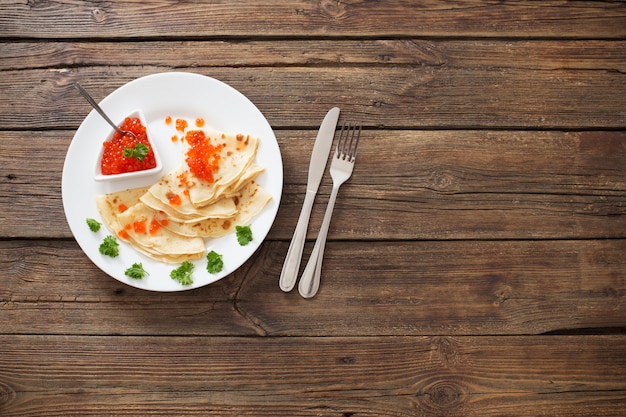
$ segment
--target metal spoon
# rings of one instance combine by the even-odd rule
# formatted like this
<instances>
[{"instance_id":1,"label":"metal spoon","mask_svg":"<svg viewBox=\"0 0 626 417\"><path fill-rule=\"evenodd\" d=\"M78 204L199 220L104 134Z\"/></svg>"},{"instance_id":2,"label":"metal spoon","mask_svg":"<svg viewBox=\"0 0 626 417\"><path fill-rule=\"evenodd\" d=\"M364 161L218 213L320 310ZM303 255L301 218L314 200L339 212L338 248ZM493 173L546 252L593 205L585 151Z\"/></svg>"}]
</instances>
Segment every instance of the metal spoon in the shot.
<instances>
[{"instance_id":1,"label":"metal spoon","mask_svg":"<svg viewBox=\"0 0 626 417\"><path fill-rule=\"evenodd\" d=\"M117 132L124 136L131 136L137 139L137 137L134 133L129 131L123 130L111 121L110 119L96 102L82 86L77 82L74 84L76 88L81 94L91 105L115 130Z\"/></svg>"}]
</instances>

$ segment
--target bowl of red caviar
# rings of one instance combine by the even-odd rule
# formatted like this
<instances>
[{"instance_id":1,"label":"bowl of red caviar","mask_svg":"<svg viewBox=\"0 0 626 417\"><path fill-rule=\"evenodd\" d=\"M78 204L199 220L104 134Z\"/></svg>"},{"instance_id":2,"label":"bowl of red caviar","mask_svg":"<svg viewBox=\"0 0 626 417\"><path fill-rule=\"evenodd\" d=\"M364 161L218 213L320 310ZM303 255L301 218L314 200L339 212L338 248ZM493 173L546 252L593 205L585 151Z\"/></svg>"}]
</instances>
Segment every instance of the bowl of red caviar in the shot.
<instances>
[{"instance_id":1,"label":"bowl of red caviar","mask_svg":"<svg viewBox=\"0 0 626 417\"><path fill-rule=\"evenodd\" d=\"M127 116L118 126L121 130L134 133L133 135L127 134L126 135L114 130L109 135L101 144L95 171L95 181L101 181L126 179L160 173L163 167L160 158L152 140L144 115L140 110L136 110Z\"/></svg>"}]
</instances>

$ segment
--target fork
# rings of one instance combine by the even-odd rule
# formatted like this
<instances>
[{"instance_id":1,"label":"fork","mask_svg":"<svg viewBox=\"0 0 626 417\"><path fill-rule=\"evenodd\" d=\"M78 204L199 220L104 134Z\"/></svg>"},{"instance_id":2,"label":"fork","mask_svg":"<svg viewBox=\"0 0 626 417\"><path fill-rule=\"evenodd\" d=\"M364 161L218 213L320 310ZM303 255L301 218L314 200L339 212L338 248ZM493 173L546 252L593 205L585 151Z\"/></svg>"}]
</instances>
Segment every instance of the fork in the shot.
<instances>
[{"instance_id":1,"label":"fork","mask_svg":"<svg viewBox=\"0 0 626 417\"><path fill-rule=\"evenodd\" d=\"M333 184L327 207L319 233L315 244L298 286L299 292L304 298L311 298L316 294L319 288L322 263L325 245L330 222L336 199L340 186L349 179L352 173L357 152L361 131L361 126L352 125L344 123L341 128L335 154L332 160L330 168L330 172Z\"/></svg>"}]
</instances>

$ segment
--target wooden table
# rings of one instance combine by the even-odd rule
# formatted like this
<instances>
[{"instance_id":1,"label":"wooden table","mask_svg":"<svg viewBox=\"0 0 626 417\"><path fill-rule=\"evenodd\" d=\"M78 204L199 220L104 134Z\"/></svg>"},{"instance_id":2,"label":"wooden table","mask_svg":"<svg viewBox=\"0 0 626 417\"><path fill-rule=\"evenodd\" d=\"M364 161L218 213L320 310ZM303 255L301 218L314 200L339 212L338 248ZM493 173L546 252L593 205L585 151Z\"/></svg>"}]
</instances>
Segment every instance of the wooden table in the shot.
<instances>
[{"instance_id":1,"label":"wooden table","mask_svg":"<svg viewBox=\"0 0 626 417\"><path fill-rule=\"evenodd\" d=\"M626 416L626 3L615 1L354 1L72 2L0 1L0 416L81 415L454 416ZM67 226L61 198L61 173L67 148L90 107L71 86L78 80L99 100L131 80L151 73L185 71L207 75L232 85L252 100L271 123L281 148L285 177L280 209L268 237L253 257L231 276L191 292L157 293L134 289L102 273L82 252ZM341 189L330 230L320 291L311 301L278 289L278 278L304 197L310 151L323 115L333 105L342 108L341 120L360 120L365 128L353 176ZM304 258L310 253L331 189L326 174L314 206Z\"/></svg>"}]
</instances>

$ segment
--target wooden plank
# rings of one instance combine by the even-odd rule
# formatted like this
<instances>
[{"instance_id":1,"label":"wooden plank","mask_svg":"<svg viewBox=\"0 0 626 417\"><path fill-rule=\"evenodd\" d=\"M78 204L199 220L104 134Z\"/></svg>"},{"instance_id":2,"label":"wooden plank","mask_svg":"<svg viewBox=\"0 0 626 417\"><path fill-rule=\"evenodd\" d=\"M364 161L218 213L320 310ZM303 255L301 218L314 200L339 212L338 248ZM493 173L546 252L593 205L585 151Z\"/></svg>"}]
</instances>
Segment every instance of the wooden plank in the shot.
<instances>
[{"instance_id":1,"label":"wooden plank","mask_svg":"<svg viewBox=\"0 0 626 417\"><path fill-rule=\"evenodd\" d=\"M222 415L359 416L364 415L533 416L544 414L554 416L622 416L626 410L626 336L550 337L408 337L277 338L131 337L120 338L49 336L4 336L0 338L3 353L0 357L1 410L7 415L36 416L48 414L77 415L109 414L122 415Z\"/></svg>"},{"instance_id":2,"label":"wooden plank","mask_svg":"<svg viewBox=\"0 0 626 417\"><path fill-rule=\"evenodd\" d=\"M365 130L353 177L342 187L330 231L330 239L521 239L626 238L626 133L618 132L422 131ZM61 175L66 151L73 135L73 131L0 131L0 225L0 237L70 238L71 234L67 226L61 199ZM285 178L281 205L269 238L286 240L291 238L304 197L308 162L316 131L296 130L276 130L283 158ZM330 180L327 173L322 183L312 216L309 238L313 239L321 221L330 190ZM321 112L314 115L318 124L323 116Z\"/></svg>"},{"instance_id":3,"label":"wooden plank","mask_svg":"<svg viewBox=\"0 0 626 417\"><path fill-rule=\"evenodd\" d=\"M244 265L237 273L213 285L194 291L174 293L155 293L135 289L120 283L102 272L83 254L75 243L62 241L37 243L32 241L5 241L0 244L3 249L0 295L3 314L8 313L7 320L0 327L0 334L21 333L64 333L85 332L115 335L136 332L143 334L205 334L203 327L208 326L212 335L226 334L251 335L255 334L254 326L238 310L236 295L249 267ZM30 317L30 323L20 331L26 317ZM118 305L110 312L110 302Z\"/></svg>"},{"instance_id":4,"label":"wooden plank","mask_svg":"<svg viewBox=\"0 0 626 417\"><path fill-rule=\"evenodd\" d=\"M446 37L469 36L490 37L623 38L626 34L626 8L622 2L602 1L577 1L561 3L547 1L497 2L478 0L457 3L423 0L418 3L408 0L396 0L383 2L357 1L353 2L313 1L300 0L282 4L271 1L260 2L255 0L232 2L221 0L206 4L147 1L137 2L121 1L109 4L39 1L35 3L10 1L0 3L0 36L22 38L69 38L204 37L208 38L223 37L314 36L321 37L344 36L425 36Z\"/></svg>"},{"instance_id":5,"label":"wooden plank","mask_svg":"<svg viewBox=\"0 0 626 417\"><path fill-rule=\"evenodd\" d=\"M259 108L273 127L319 126L317 115L336 105L367 126L413 128L552 128L567 129L623 128L626 124L626 74L615 71L501 69L437 67L386 67L385 71L370 66L333 68L327 67L216 68L180 67L176 70L202 73L226 82L250 98ZM0 101L0 124L7 129L34 129L78 126L90 109L71 84L79 80L99 100L127 82L142 76L175 69L143 66L139 67L93 67L76 69L5 71L0 81L0 88L4 93ZM321 84L327 86L322 91L316 87Z\"/></svg>"},{"instance_id":6,"label":"wooden plank","mask_svg":"<svg viewBox=\"0 0 626 417\"><path fill-rule=\"evenodd\" d=\"M279 332L302 335L328 334L330 328L337 328L337 335L430 334L535 334L554 331L593 328L625 329L626 310L624 306L626 262L623 256L626 244L622 239L609 241L484 242L466 241L444 242L329 242L325 254L321 287L313 302L307 303L296 294L284 295L275 290L275 279L279 276L286 249L271 250L266 256L273 265L263 265L263 278L251 279L239 293L242 309L247 312L247 316L268 334ZM276 323L276 316L289 316L289 323Z\"/></svg>"},{"instance_id":7,"label":"wooden plank","mask_svg":"<svg viewBox=\"0 0 626 417\"><path fill-rule=\"evenodd\" d=\"M531 70L556 70L573 69L618 71L626 72L626 40L516 40L482 39L445 40L437 39L408 39L310 40L301 40L193 41L92 42L88 41L46 42L0 42L0 70L15 70L85 66L133 66L140 61L143 65L173 67L183 62L195 67L246 67L298 65L306 66L361 65L415 65L441 67L490 68L523 68Z\"/></svg>"},{"instance_id":8,"label":"wooden plank","mask_svg":"<svg viewBox=\"0 0 626 417\"><path fill-rule=\"evenodd\" d=\"M227 278L197 290L178 293L151 293L126 286L100 272L82 253L76 243L61 241L0 241L1 270L0 275L0 334L180 335L362 336L377 335L524 335L529 334L598 331L624 332L626 328L626 258L626 239L616 240L565 241L348 242L329 242L325 253L321 289L313 300L302 299L297 292L283 293L278 287L278 279L288 246L287 242L265 242L257 253L239 270ZM304 253L303 269L311 247L310 243Z\"/></svg>"}]
</instances>

